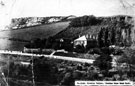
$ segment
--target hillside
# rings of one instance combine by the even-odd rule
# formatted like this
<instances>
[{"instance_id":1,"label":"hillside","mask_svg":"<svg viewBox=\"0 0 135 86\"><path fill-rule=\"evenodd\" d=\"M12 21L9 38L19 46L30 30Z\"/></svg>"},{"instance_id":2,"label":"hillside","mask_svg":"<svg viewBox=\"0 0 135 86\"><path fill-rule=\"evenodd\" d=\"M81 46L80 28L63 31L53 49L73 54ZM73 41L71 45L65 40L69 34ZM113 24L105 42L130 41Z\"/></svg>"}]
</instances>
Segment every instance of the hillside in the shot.
<instances>
[{"instance_id":1,"label":"hillside","mask_svg":"<svg viewBox=\"0 0 135 86\"><path fill-rule=\"evenodd\" d=\"M69 24L69 22L57 22L59 23L55 23L43 25L32 27L21 29L14 30L10 30L0 31L0 49L4 49L5 51L5 49L12 50L22 51L24 47L24 45L25 45L29 42L26 42L32 40L30 39L41 38L49 38L47 37L52 36L58 33L66 28L67 28L67 27Z\"/></svg>"},{"instance_id":2,"label":"hillside","mask_svg":"<svg viewBox=\"0 0 135 86\"><path fill-rule=\"evenodd\" d=\"M52 36L63 30L69 25L69 21L67 22L61 22L55 23L44 25L43 25L32 27L27 28L23 29L13 30L1 31L0 34L0 38L6 38L4 37L8 38L12 38L24 40L28 40L36 38L49 38L47 37Z\"/></svg>"},{"instance_id":3,"label":"hillside","mask_svg":"<svg viewBox=\"0 0 135 86\"><path fill-rule=\"evenodd\" d=\"M98 34L98 33L100 30L101 26L88 26L84 27L69 27L55 35L56 38L69 38L73 39L79 37L79 35L90 34L94 34L92 33L97 34Z\"/></svg>"}]
</instances>

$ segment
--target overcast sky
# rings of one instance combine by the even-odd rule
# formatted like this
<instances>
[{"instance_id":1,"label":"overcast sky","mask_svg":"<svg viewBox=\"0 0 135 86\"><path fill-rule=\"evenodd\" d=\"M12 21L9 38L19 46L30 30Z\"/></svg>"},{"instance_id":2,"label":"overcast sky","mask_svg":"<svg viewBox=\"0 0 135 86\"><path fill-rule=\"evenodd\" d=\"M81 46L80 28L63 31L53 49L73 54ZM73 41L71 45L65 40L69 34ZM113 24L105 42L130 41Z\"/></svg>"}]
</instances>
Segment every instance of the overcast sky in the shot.
<instances>
[{"instance_id":1,"label":"overcast sky","mask_svg":"<svg viewBox=\"0 0 135 86\"><path fill-rule=\"evenodd\" d=\"M35 16L39 17L44 16L64 16L73 15L80 16L87 15L104 16L118 15L123 14L127 14L134 15L133 10L135 10L133 6L135 5L135 0L122 0L124 3L125 9L122 4L121 2L120 4L120 0L0 0L0 1L4 3L5 4L0 6L0 22L3 22L1 19L4 18L4 22L8 23L6 22L8 21L12 18L21 17L28 17Z\"/></svg>"}]
</instances>

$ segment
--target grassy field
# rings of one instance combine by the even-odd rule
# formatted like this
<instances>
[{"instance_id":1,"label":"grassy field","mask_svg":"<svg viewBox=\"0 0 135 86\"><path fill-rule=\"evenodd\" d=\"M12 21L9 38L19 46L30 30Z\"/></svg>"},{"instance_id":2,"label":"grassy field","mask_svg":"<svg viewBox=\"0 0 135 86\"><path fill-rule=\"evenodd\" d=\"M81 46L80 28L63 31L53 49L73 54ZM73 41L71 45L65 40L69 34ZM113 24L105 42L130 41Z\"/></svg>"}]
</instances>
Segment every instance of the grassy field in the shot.
<instances>
[{"instance_id":1,"label":"grassy field","mask_svg":"<svg viewBox=\"0 0 135 86\"><path fill-rule=\"evenodd\" d=\"M27 42L17 41L11 39L21 40L25 40L28 41L26 40L30 41L31 39L40 38L49 38L47 37L52 36L58 33L66 28L69 24L69 22L57 22L59 23L55 23L44 25L43 25L32 27L22 29L14 30L0 31L0 49L16 50L19 51L17 50L21 51L20 50L22 51L25 44L27 44Z\"/></svg>"},{"instance_id":2,"label":"grassy field","mask_svg":"<svg viewBox=\"0 0 135 86\"><path fill-rule=\"evenodd\" d=\"M6 38L4 37L9 38L13 38L25 40L28 40L36 38L46 38L50 36L52 36L65 29L69 24L69 22L59 22L57 23L53 23L51 24L38 26L26 28L24 29L13 30L1 31L0 34L0 38Z\"/></svg>"}]
</instances>

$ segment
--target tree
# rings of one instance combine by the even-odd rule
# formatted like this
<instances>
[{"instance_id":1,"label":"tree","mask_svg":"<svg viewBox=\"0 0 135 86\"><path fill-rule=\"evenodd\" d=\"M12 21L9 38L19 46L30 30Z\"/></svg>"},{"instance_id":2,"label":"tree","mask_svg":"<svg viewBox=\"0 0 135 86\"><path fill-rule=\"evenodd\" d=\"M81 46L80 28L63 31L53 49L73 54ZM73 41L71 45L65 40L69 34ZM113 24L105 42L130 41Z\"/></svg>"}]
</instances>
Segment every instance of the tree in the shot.
<instances>
[{"instance_id":1,"label":"tree","mask_svg":"<svg viewBox=\"0 0 135 86\"><path fill-rule=\"evenodd\" d=\"M72 53L73 49L73 44L70 43L66 44L68 43L64 43L62 47L64 48L62 49L65 49L67 51L71 51Z\"/></svg>"},{"instance_id":2,"label":"tree","mask_svg":"<svg viewBox=\"0 0 135 86\"><path fill-rule=\"evenodd\" d=\"M54 41L53 37L49 37L46 41L45 48L52 48L52 43L53 45Z\"/></svg>"},{"instance_id":3,"label":"tree","mask_svg":"<svg viewBox=\"0 0 135 86\"><path fill-rule=\"evenodd\" d=\"M58 42L56 42L52 44L52 48L56 50L59 49L60 45L60 43Z\"/></svg>"},{"instance_id":4,"label":"tree","mask_svg":"<svg viewBox=\"0 0 135 86\"><path fill-rule=\"evenodd\" d=\"M108 47L109 46L108 35L108 28L105 29L105 34L104 38L105 42L105 46Z\"/></svg>"},{"instance_id":5,"label":"tree","mask_svg":"<svg viewBox=\"0 0 135 86\"><path fill-rule=\"evenodd\" d=\"M104 71L108 72L108 70L112 68L111 64L112 60L112 57L108 55L104 54L103 54L97 58L96 59L94 62L94 65L100 68L100 70L106 70Z\"/></svg>"},{"instance_id":6,"label":"tree","mask_svg":"<svg viewBox=\"0 0 135 86\"><path fill-rule=\"evenodd\" d=\"M103 29L102 27L98 35L98 43L99 47L103 47L104 46L103 39Z\"/></svg>"},{"instance_id":7,"label":"tree","mask_svg":"<svg viewBox=\"0 0 135 86\"><path fill-rule=\"evenodd\" d=\"M109 55L113 53L114 51L114 49L112 48L106 47L102 47L101 50L103 54Z\"/></svg>"},{"instance_id":8,"label":"tree","mask_svg":"<svg viewBox=\"0 0 135 86\"><path fill-rule=\"evenodd\" d=\"M48 23L49 17L47 17L43 18L40 22L42 23L40 24L44 24Z\"/></svg>"},{"instance_id":9,"label":"tree","mask_svg":"<svg viewBox=\"0 0 135 86\"><path fill-rule=\"evenodd\" d=\"M40 58L35 58L33 59L34 69L35 81L40 82L44 82L52 84L56 84L57 82L57 78L53 76L56 74L57 74L56 64L55 66L53 62L52 64L52 61L48 60L49 59L42 57L38 57ZM31 61L32 63L32 60Z\"/></svg>"},{"instance_id":10,"label":"tree","mask_svg":"<svg viewBox=\"0 0 135 86\"><path fill-rule=\"evenodd\" d=\"M99 21L95 16L91 15L90 16L86 16L78 17L72 20L70 24L71 27L79 27L91 25L95 25L100 23L100 19Z\"/></svg>"},{"instance_id":11,"label":"tree","mask_svg":"<svg viewBox=\"0 0 135 86\"><path fill-rule=\"evenodd\" d=\"M20 18L19 21L19 27L21 25L25 25L27 21L28 20L24 18Z\"/></svg>"},{"instance_id":12,"label":"tree","mask_svg":"<svg viewBox=\"0 0 135 86\"><path fill-rule=\"evenodd\" d=\"M118 59L118 63L127 63L129 66L130 74L133 75L132 71L133 73L133 65L135 65L135 50L128 48L124 51L124 52L121 58Z\"/></svg>"},{"instance_id":13,"label":"tree","mask_svg":"<svg viewBox=\"0 0 135 86\"><path fill-rule=\"evenodd\" d=\"M111 31L112 32L111 37L111 44L114 45L116 41L115 38L116 32L115 34L115 29L113 27Z\"/></svg>"},{"instance_id":14,"label":"tree","mask_svg":"<svg viewBox=\"0 0 135 86\"><path fill-rule=\"evenodd\" d=\"M34 39L34 41L35 47L40 48L41 48L42 42L41 44L41 39L39 38L38 38Z\"/></svg>"}]
</instances>

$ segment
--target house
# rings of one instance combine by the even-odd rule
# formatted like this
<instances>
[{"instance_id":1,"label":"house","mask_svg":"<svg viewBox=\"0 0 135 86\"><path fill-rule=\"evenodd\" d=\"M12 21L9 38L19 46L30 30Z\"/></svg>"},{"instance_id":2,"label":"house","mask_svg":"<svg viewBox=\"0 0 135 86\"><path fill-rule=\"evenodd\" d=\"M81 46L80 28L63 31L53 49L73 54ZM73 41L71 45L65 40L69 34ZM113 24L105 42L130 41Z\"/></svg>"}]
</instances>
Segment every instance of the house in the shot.
<instances>
[{"instance_id":1,"label":"house","mask_svg":"<svg viewBox=\"0 0 135 86\"><path fill-rule=\"evenodd\" d=\"M85 35L82 36L74 40L74 46L79 45L83 45L85 48L87 44L87 40Z\"/></svg>"},{"instance_id":2,"label":"house","mask_svg":"<svg viewBox=\"0 0 135 86\"><path fill-rule=\"evenodd\" d=\"M73 15L72 15L71 15L66 18L68 19L73 19L77 17Z\"/></svg>"},{"instance_id":3,"label":"house","mask_svg":"<svg viewBox=\"0 0 135 86\"><path fill-rule=\"evenodd\" d=\"M61 20L58 18L51 18L47 21L50 23L55 22L57 22Z\"/></svg>"},{"instance_id":4,"label":"house","mask_svg":"<svg viewBox=\"0 0 135 86\"><path fill-rule=\"evenodd\" d=\"M94 44L94 47L97 41L98 37L95 33L95 35L93 34L94 35L89 34L85 34L87 35L84 35L74 40L74 47L77 45L83 45L86 49L86 46L90 44L91 45L93 46Z\"/></svg>"}]
</instances>

